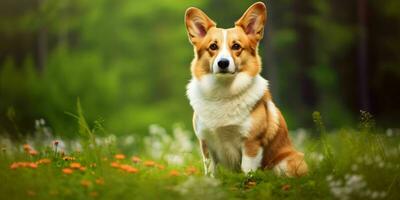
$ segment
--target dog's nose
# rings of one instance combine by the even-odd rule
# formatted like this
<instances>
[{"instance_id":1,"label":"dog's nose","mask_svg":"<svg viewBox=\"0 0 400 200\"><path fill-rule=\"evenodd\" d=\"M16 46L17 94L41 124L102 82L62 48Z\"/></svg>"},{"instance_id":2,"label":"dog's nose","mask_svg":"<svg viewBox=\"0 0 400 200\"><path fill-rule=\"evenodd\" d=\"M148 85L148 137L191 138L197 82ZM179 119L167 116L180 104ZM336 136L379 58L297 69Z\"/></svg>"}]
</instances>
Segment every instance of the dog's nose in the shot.
<instances>
[{"instance_id":1,"label":"dog's nose","mask_svg":"<svg viewBox=\"0 0 400 200\"><path fill-rule=\"evenodd\" d=\"M226 69L229 65L229 60L227 59L222 59L217 62L219 63L217 63L220 69Z\"/></svg>"}]
</instances>

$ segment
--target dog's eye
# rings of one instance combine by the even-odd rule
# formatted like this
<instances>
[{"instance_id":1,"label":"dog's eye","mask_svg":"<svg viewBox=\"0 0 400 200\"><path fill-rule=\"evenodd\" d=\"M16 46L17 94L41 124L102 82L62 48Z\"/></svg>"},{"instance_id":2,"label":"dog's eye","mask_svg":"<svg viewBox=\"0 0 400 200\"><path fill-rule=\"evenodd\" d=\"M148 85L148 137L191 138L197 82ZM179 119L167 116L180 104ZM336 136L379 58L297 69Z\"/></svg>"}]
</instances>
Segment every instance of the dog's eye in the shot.
<instances>
[{"instance_id":1,"label":"dog's eye","mask_svg":"<svg viewBox=\"0 0 400 200\"><path fill-rule=\"evenodd\" d=\"M217 44L214 43L210 45L209 48L209 49L213 50L217 50L218 48Z\"/></svg>"},{"instance_id":2,"label":"dog's eye","mask_svg":"<svg viewBox=\"0 0 400 200\"><path fill-rule=\"evenodd\" d=\"M236 43L234 44L233 44L231 48L234 50L238 50L242 47L238 44Z\"/></svg>"}]
</instances>

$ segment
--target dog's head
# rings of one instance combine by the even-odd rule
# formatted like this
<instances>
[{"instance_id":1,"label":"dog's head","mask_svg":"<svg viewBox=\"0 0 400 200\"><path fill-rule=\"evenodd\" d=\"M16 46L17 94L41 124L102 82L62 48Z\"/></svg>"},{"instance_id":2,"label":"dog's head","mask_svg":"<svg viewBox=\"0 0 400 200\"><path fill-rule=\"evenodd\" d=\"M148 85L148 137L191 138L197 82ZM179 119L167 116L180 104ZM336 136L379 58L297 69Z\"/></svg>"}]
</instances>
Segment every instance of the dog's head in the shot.
<instances>
[{"instance_id":1,"label":"dog's head","mask_svg":"<svg viewBox=\"0 0 400 200\"><path fill-rule=\"evenodd\" d=\"M223 77L230 76L235 76L242 72L252 77L256 76L261 70L261 63L258 54L258 43L263 38L264 26L266 19L266 7L263 2L258 2L249 7L240 19L236 21L234 27L227 29L217 28L216 23L212 20L203 12L200 9L192 7L186 10L185 19L186 27L190 42L193 44L195 52L195 58L192 64L192 74L199 79L204 75L214 75Z\"/></svg>"}]
</instances>

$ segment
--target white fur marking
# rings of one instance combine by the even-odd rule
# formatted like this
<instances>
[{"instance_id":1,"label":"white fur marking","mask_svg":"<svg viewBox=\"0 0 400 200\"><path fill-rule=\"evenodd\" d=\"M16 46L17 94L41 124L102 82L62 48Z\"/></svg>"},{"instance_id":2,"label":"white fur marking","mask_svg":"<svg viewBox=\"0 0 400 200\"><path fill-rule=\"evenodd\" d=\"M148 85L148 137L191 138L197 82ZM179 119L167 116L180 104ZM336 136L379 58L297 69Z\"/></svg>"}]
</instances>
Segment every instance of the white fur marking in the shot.
<instances>
[{"instance_id":1,"label":"white fur marking","mask_svg":"<svg viewBox=\"0 0 400 200\"><path fill-rule=\"evenodd\" d=\"M283 159L280 163L275 166L274 166L273 170L276 174L280 176L287 175L287 160L285 159L284 161Z\"/></svg>"},{"instance_id":2,"label":"white fur marking","mask_svg":"<svg viewBox=\"0 0 400 200\"><path fill-rule=\"evenodd\" d=\"M261 163L263 155L263 149L261 148L259 148L257 155L254 157L247 156L245 152L245 148L242 148L242 160L241 167L242 171L246 173L246 174L252 171L256 171L261 165Z\"/></svg>"},{"instance_id":3,"label":"white fur marking","mask_svg":"<svg viewBox=\"0 0 400 200\"><path fill-rule=\"evenodd\" d=\"M223 36L222 44L222 48L215 59L212 66L212 72L218 73L220 69L218 65L218 61L222 60L220 59L225 59L229 60L228 72L232 72L231 73L235 72L236 68L234 62L234 61L229 51L227 35L227 30L222 30Z\"/></svg>"},{"instance_id":4,"label":"white fur marking","mask_svg":"<svg viewBox=\"0 0 400 200\"><path fill-rule=\"evenodd\" d=\"M278 111L275 105L272 101L268 101L267 104L269 115L270 118L272 118L272 122L274 123L268 125L267 131L272 134L269 134L269 136L273 137L275 132L279 127L279 118Z\"/></svg>"},{"instance_id":5,"label":"white fur marking","mask_svg":"<svg viewBox=\"0 0 400 200\"><path fill-rule=\"evenodd\" d=\"M241 92L248 88L245 87L249 85L250 85L251 81L252 81L252 77L251 77L246 73L238 73L236 77L232 83L230 88L229 89L231 93L236 94Z\"/></svg>"}]
</instances>

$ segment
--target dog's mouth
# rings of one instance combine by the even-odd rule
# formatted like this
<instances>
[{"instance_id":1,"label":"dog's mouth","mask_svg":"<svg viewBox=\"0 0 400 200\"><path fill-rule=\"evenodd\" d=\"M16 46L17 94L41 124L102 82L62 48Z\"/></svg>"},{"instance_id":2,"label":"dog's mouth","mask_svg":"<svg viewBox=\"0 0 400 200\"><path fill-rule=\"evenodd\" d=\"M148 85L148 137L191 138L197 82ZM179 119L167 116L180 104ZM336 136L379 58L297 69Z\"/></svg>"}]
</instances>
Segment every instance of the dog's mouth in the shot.
<instances>
[{"instance_id":1,"label":"dog's mouth","mask_svg":"<svg viewBox=\"0 0 400 200\"><path fill-rule=\"evenodd\" d=\"M219 76L232 76L238 73L238 70L237 69L231 70L227 69L223 70L220 69L217 71L213 73Z\"/></svg>"},{"instance_id":2,"label":"dog's mouth","mask_svg":"<svg viewBox=\"0 0 400 200\"><path fill-rule=\"evenodd\" d=\"M216 77L232 77L236 75L237 73L236 71L230 72L232 71L222 71L214 73Z\"/></svg>"}]
</instances>

